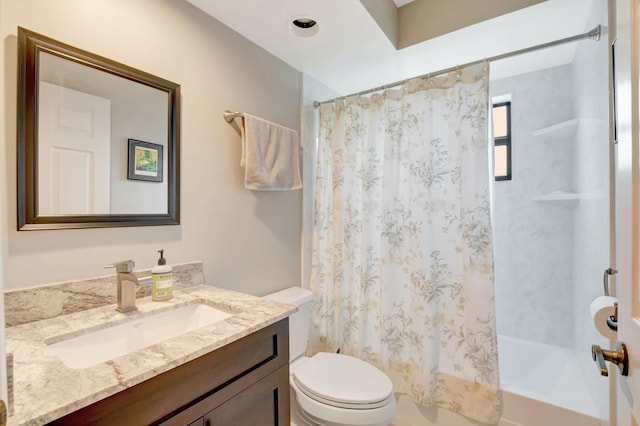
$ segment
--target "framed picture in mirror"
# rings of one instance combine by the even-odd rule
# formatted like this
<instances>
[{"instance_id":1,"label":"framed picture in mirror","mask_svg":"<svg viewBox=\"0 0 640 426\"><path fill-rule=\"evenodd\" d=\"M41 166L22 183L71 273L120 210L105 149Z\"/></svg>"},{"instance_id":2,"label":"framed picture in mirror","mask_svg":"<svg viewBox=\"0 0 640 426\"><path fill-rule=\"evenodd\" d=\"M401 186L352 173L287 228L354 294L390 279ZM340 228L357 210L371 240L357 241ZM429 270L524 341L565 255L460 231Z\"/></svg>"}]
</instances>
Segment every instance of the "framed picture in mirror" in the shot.
<instances>
[{"instance_id":1,"label":"framed picture in mirror","mask_svg":"<svg viewBox=\"0 0 640 426\"><path fill-rule=\"evenodd\" d=\"M128 139L128 179L133 180L139 180L155 182L163 182L163 146L161 145L132 139Z\"/></svg>"}]
</instances>

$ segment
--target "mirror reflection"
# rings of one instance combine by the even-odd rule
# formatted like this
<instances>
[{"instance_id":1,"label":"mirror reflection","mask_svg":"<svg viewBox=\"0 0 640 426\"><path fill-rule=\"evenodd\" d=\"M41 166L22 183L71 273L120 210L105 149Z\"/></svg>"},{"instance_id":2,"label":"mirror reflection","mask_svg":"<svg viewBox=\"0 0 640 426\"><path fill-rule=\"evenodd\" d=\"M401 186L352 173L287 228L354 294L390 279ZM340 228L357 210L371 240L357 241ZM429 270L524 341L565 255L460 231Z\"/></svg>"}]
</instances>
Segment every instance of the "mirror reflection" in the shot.
<instances>
[{"instance_id":1,"label":"mirror reflection","mask_svg":"<svg viewBox=\"0 0 640 426\"><path fill-rule=\"evenodd\" d=\"M166 92L95 69L42 51L39 55L38 169L39 215L55 215L167 213L167 179L156 182L128 179L128 139L134 139L162 146L166 152L168 121L167 110L168 96ZM156 171L166 170L166 165L156 165Z\"/></svg>"},{"instance_id":2,"label":"mirror reflection","mask_svg":"<svg viewBox=\"0 0 640 426\"><path fill-rule=\"evenodd\" d=\"M178 105L179 85L60 43L24 29L19 30L20 73L19 114L19 229L40 229L145 225L178 223Z\"/></svg>"}]
</instances>

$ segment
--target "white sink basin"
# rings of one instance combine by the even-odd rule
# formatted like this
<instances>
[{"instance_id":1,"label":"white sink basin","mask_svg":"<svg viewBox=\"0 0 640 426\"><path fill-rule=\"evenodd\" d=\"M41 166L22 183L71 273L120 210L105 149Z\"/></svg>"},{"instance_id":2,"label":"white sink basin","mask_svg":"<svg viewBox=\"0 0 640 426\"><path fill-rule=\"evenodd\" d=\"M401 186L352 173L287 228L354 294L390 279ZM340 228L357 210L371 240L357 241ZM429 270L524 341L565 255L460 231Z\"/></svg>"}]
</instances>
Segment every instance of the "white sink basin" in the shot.
<instances>
[{"instance_id":1,"label":"white sink basin","mask_svg":"<svg viewBox=\"0 0 640 426\"><path fill-rule=\"evenodd\" d=\"M180 308L161 311L137 320L106 328L50 344L49 348L69 367L75 369L86 368L141 349L231 317L232 313L201 303L195 303Z\"/></svg>"}]
</instances>

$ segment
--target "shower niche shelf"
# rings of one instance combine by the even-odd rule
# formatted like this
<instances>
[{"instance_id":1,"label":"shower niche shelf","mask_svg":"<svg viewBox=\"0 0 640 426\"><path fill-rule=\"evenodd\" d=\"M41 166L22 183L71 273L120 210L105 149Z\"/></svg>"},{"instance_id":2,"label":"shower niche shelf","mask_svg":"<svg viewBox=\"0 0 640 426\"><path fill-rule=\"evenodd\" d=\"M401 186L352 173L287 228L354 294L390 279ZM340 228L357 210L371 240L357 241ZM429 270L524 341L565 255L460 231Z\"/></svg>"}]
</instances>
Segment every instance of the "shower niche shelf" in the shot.
<instances>
[{"instance_id":1,"label":"shower niche shelf","mask_svg":"<svg viewBox=\"0 0 640 426\"><path fill-rule=\"evenodd\" d=\"M582 198L582 194L571 192L551 192L551 193L534 196L532 198L533 201L539 202L554 203L562 206L571 207L577 205Z\"/></svg>"},{"instance_id":2,"label":"shower niche shelf","mask_svg":"<svg viewBox=\"0 0 640 426\"><path fill-rule=\"evenodd\" d=\"M558 205L562 205L572 207L578 204L582 200L603 200L607 196L603 193L580 193L560 191L556 191L545 194L538 195L532 197L532 200L538 202L557 203Z\"/></svg>"},{"instance_id":3,"label":"shower niche shelf","mask_svg":"<svg viewBox=\"0 0 640 426\"><path fill-rule=\"evenodd\" d=\"M580 121L578 118L571 119L561 122L533 131L532 134L533 137L550 137L563 139L567 138L573 138Z\"/></svg>"}]
</instances>

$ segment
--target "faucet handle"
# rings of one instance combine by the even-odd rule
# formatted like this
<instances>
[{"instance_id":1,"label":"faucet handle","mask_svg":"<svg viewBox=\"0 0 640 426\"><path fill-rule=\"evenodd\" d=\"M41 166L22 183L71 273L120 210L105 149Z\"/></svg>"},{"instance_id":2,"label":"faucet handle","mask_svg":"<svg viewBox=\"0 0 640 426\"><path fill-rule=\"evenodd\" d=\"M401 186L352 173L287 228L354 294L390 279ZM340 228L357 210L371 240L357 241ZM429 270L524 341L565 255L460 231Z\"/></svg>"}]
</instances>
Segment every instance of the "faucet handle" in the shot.
<instances>
[{"instance_id":1,"label":"faucet handle","mask_svg":"<svg viewBox=\"0 0 640 426\"><path fill-rule=\"evenodd\" d=\"M116 268L117 273L128 273L133 272L133 270L135 266L135 262L132 260L126 260L122 261L116 262L110 265L106 265L105 268Z\"/></svg>"}]
</instances>

